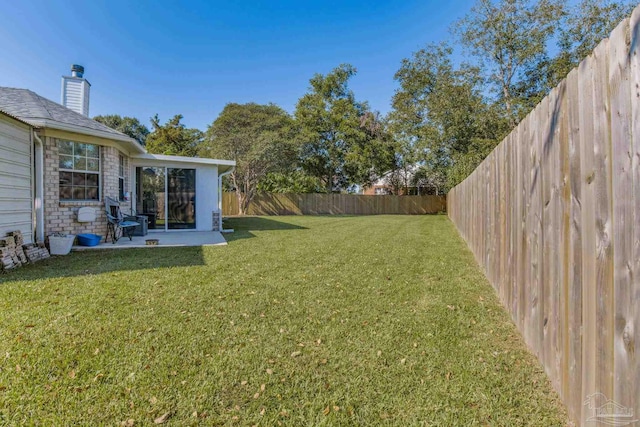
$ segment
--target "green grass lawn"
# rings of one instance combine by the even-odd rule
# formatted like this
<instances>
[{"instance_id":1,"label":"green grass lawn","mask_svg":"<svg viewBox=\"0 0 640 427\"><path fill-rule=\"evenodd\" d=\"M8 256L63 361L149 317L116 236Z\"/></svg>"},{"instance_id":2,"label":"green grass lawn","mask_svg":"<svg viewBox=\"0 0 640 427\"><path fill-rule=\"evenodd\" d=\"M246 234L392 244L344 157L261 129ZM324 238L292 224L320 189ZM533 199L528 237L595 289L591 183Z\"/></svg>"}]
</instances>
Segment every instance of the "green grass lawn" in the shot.
<instances>
[{"instance_id":1,"label":"green grass lawn","mask_svg":"<svg viewBox=\"0 0 640 427\"><path fill-rule=\"evenodd\" d=\"M375 216L367 217L291 217L234 219L225 223L236 230L226 247L192 248L157 248L73 253L0 276L0 425L154 425L154 420L165 415L165 425L259 425L263 426L368 425L505 425L559 426L567 424L566 412L534 356L529 353L505 311L446 216Z\"/></svg>"}]
</instances>

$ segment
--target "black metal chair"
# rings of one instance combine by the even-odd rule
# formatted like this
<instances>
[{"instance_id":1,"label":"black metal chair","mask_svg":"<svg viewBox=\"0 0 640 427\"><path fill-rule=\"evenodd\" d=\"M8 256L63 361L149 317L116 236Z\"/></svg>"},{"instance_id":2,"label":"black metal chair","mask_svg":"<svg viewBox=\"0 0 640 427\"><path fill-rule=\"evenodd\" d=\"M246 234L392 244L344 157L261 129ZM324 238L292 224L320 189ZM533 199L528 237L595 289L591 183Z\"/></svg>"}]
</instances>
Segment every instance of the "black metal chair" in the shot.
<instances>
[{"instance_id":1,"label":"black metal chair","mask_svg":"<svg viewBox=\"0 0 640 427\"><path fill-rule=\"evenodd\" d=\"M107 226L107 233L105 237L105 242L107 242L110 235L112 239L112 243L116 243L123 235L128 237L131 241L135 230L140 224L139 222L132 220L131 216L126 216L123 214L118 201L110 197L105 197L105 211L108 223Z\"/></svg>"}]
</instances>

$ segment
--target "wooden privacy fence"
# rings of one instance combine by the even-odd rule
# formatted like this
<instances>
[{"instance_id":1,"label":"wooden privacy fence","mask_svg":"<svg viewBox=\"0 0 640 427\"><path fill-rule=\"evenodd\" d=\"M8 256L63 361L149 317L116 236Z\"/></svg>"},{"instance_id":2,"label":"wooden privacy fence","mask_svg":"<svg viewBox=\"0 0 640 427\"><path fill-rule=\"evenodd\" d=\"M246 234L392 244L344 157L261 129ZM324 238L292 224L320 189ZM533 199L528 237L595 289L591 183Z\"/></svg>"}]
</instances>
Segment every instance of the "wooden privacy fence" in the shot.
<instances>
[{"instance_id":1,"label":"wooden privacy fence","mask_svg":"<svg viewBox=\"0 0 640 427\"><path fill-rule=\"evenodd\" d=\"M446 198L442 196L405 196L375 195L371 196L342 194L280 194L271 193L257 195L252 202L248 210L248 215L340 215L409 214L432 214L444 211L446 207ZM239 213L237 199L235 193L223 193L223 215L235 215Z\"/></svg>"},{"instance_id":2,"label":"wooden privacy fence","mask_svg":"<svg viewBox=\"0 0 640 427\"><path fill-rule=\"evenodd\" d=\"M448 193L448 214L464 238L530 347L538 357L573 418L583 426L605 402L604 396L622 406L614 421L640 418L640 195L640 59L638 55L640 36L640 5L629 19L623 21L606 40L531 112L467 179ZM636 417L624 418L623 408L633 409Z\"/></svg>"}]
</instances>

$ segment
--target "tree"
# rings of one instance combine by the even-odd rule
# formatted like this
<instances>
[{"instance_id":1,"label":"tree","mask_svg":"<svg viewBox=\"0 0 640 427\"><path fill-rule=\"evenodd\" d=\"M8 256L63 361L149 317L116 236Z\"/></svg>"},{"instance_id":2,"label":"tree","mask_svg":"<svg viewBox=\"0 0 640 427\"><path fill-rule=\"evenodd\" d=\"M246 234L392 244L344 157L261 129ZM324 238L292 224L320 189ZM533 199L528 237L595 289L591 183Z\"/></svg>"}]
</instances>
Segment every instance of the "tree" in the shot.
<instances>
[{"instance_id":1,"label":"tree","mask_svg":"<svg viewBox=\"0 0 640 427\"><path fill-rule=\"evenodd\" d=\"M109 127L125 134L136 140L144 146L146 139L150 132L146 126L141 124L137 118L125 116L125 117L113 114L115 115L102 115L94 117L93 119Z\"/></svg>"},{"instance_id":2,"label":"tree","mask_svg":"<svg viewBox=\"0 0 640 427\"><path fill-rule=\"evenodd\" d=\"M299 99L294 114L300 131L299 136L301 143L300 161L304 170L321 181L328 192L343 190L352 184L366 184L385 169L392 159L392 147L389 143L377 114L368 111L368 104L356 101L353 93L348 87L348 81L356 72L355 68L344 63L326 75L315 74L310 81L309 92Z\"/></svg>"},{"instance_id":3,"label":"tree","mask_svg":"<svg viewBox=\"0 0 640 427\"><path fill-rule=\"evenodd\" d=\"M587 0L583 0L573 7L561 29L558 44L560 52L550 63L550 73L552 77L548 84L548 89L555 87L574 68L593 51L602 40L608 37L613 30L626 16L630 15L636 5L628 1Z\"/></svg>"},{"instance_id":4,"label":"tree","mask_svg":"<svg viewBox=\"0 0 640 427\"><path fill-rule=\"evenodd\" d=\"M238 197L240 214L244 215L256 193L258 184L268 173L287 169L295 160L296 152L292 142L293 123L291 117L283 110L274 104L262 105L253 103L245 104L228 103L217 118L209 127L206 134L206 143L199 152L203 155L221 158L230 158L236 160L236 169L229 177Z\"/></svg>"},{"instance_id":5,"label":"tree","mask_svg":"<svg viewBox=\"0 0 640 427\"><path fill-rule=\"evenodd\" d=\"M434 167L430 165L424 165L416 169L413 175L411 185L417 189L417 195L430 195L428 194L438 195L443 194L446 187L447 173L447 169L442 167Z\"/></svg>"},{"instance_id":6,"label":"tree","mask_svg":"<svg viewBox=\"0 0 640 427\"><path fill-rule=\"evenodd\" d=\"M555 56L551 57L547 53L540 55L537 61L528 65L525 71L525 77L517 86L517 90L523 101L524 112L530 111L582 61L591 53L602 40L609 36L612 30L628 15L633 11L634 4L627 1L584 0L570 8L560 24L557 43L559 51Z\"/></svg>"},{"instance_id":7,"label":"tree","mask_svg":"<svg viewBox=\"0 0 640 427\"><path fill-rule=\"evenodd\" d=\"M352 185L369 186L394 164L395 147L385 121L380 116L379 112L366 111L360 117L359 127L361 138L354 139L345 158L345 170L347 177L347 182Z\"/></svg>"},{"instance_id":8,"label":"tree","mask_svg":"<svg viewBox=\"0 0 640 427\"><path fill-rule=\"evenodd\" d=\"M462 181L474 171L477 167L491 152L496 147L496 142L492 140L475 139L463 154L462 152L453 153L451 165L446 174L446 188L452 188Z\"/></svg>"},{"instance_id":9,"label":"tree","mask_svg":"<svg viewBox=\"0 0 640 427\"><path fill-rule=\"evenodd\" d=\"M546 45L552 37L564 14L564 0L478 0L469 14L456 23L455 31L460 37L461 41L480 62L482 69L486 72L488 80L495 90L497 96L512 127L516 125L520 118L529 111L527 107L520 109L517 86L526 82L523 77L526 70L537 63L546 52Z\"/></svg>"},{"instance_id":10,"label":"tree","mask_svg":"<svg viewBox=\"0 0 640 427\"><path fill-rule=\"evenodd\" d=\"M383 181L386 185L390 194L395 195L408 195L409 189L411 182L412 165L404 162L395 167L385 175Z\"/></svg>"},{"instance_id":11,"label":"tree","mask_svg":"<svg viewBox=\"0 0 640 427\"><path fill-rule=\"evenodd\" d=\"M447 44L429 46L414 53L412 57L403 61L395 77L400 86L394 95L392 102L393 109L389 115L390 126L397 144L396 168L399 176L403 176L402 170L414 170L420 165L419 179L425 182L431 182L438 191L446 191L445 181L450 184L454 182L448 177L450 168L464 156L475 145L482 141L494 147L510 129L507 122L502 118L498 109L484 98L482 80L479 69L464 65L457 70L453 65L451 59L452 50Z\"/></svg>"},{"instance_id":12,"label":"tree","mask_svg":"<svg viewBox=\"0 0 640 427\"><path fill-rule=\"evenodd\" d=\"M198 155L199 146L202 142L204 137L203 133L197 129L187 128L181 122L183 115L176 115L162 126L157 114L151 120L153 131L148 135L146 145L147 150L151 153L158 154L193 157Z\"/></svg>"},{"instance_id":13,"label":"tree","mask_svg":"<svg viewBox=\"0 0 640 427\"><path fill-rule=\"evenodd\" d=\"M322 193L327 191L318 178L308 175L300 170L295 170L288 172L276 172L268 173L258 184L258 191L270 193L292 193L296 194L307 193Z\"/></svg>"},{"instance_id":14,"label":"tree","mask_svg":"<svg viewBox=\"0 0 640 427\"><path fill-rule=\"evenodd\" d=\"M430 45L404 60L395 77L400 86L393 98L393 109L389 115L389 126L397 147L394 173L387 175L398 182L404 172L417 165L421 168L413 175L415 180L435 186L444 184L445 191L468 176L525 114L529 113L552 88L596 46L634 6L627 1L583 0L573 8L565 9L565 0L478 0L471 12L457 23L456 32L465 46L477 60L474 65L464 64L456 68L451 61L451 48L446 45ZM550 57L547 46L556 34L560 51L556 57Z\"/></svg>"}]
</instances>

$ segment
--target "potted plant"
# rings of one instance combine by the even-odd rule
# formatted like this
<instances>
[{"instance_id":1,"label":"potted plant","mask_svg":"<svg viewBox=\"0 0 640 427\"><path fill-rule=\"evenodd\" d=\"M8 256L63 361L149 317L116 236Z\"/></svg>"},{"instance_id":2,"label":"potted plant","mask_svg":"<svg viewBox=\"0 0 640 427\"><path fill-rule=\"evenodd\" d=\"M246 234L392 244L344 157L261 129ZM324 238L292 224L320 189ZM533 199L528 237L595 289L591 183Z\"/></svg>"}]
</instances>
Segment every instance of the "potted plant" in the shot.
<instances>
[{"instance_id":1,"label":"potted plant","mask_svg":"<svg viewBox=\"0 0 640 427\"><path fill-rule=\"evenodd\" d=\"M75 239L75 235L59 233L56 233L48 236L49 241L50 255L67 255L71 250L73 243Z\"/></svg>"}]
</instances>

